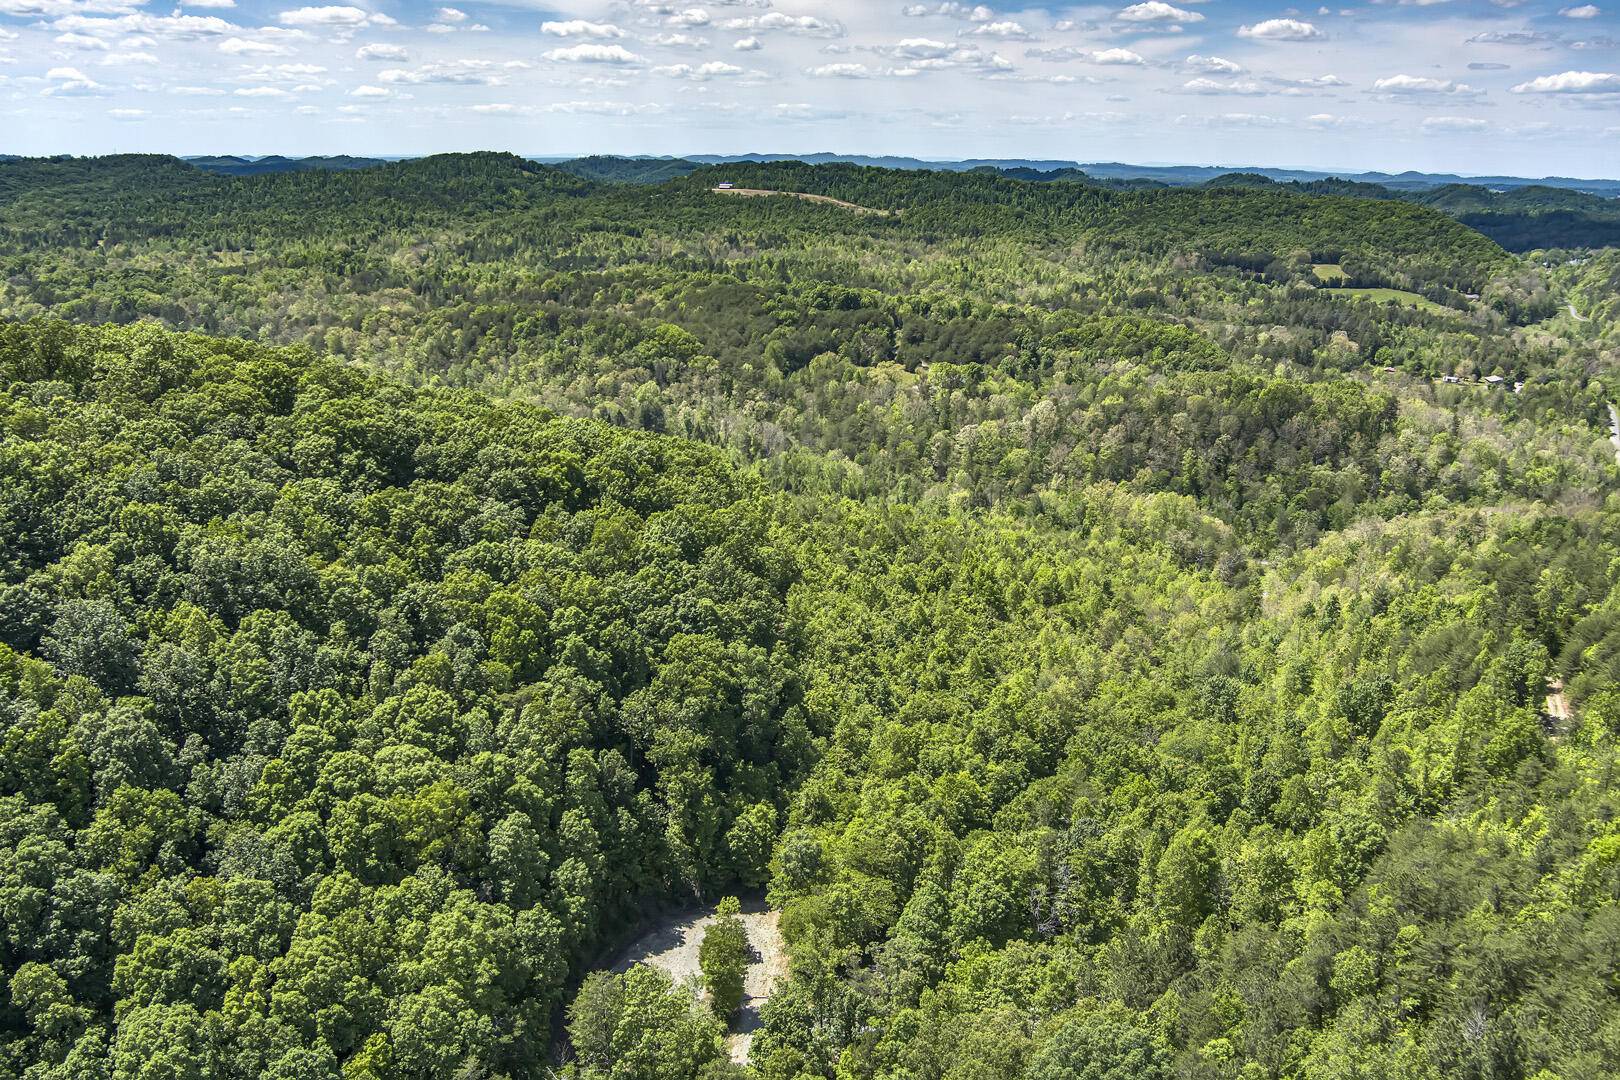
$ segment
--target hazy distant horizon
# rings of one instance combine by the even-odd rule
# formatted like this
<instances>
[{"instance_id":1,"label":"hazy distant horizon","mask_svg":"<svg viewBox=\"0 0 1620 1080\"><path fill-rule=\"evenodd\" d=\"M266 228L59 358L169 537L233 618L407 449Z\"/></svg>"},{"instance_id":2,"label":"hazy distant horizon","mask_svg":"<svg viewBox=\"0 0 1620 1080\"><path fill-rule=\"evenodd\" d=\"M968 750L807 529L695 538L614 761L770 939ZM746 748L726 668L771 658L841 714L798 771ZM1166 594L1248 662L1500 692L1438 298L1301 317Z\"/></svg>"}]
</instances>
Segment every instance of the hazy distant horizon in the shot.
<instances>
[{"instance_id":1,"label":"hazy distant horizon","mask_svg":"<svg viewBox=\"0 0 1620 1080\"><path fill-rule=\"evenodd\" d=\"M1263 172L1323 174L1342 177L1380 175L1456 176L1463 179L1492 179L1586 181L1603 184L1620 184L1620 176L1582 175L1554 173L1508 172L1486 173L1445 170L1386 169L1339 166L1280 164L1249 161L1226 162L1084 159L975 154L941 157L834 151L751 151L732 153L705 150L687 153L659 153L628 151L556 152L534 153L508 151L520 157L541 163L562 162L595 156L656 160L697 160L716 157L735 158L749 157L806 160L820 158L902 158L933 165L943 165L985 161L1083 168L1101 166L1148 170L1198 169L1225 172ZM308 158L349 156L388 161L414 160L437 153L475 152L493 147L423 153L328 154L287 151L206 151L172 155L187 160L230 157L248 161L276 158L294 160ZM0 154L14 153L0 148ZM46 154L16 156L56 156Z\"/></svg>"},{"instance_id":2,"label":"hazy distant horizon","mask_svg":"<svg viewBox=\"0 0 1620 1080\"><path fill-rule=\"evenodd\" d=\"M840 142L872 153L948 160L974 156L1089 161L1333 161L1332 171L1581 176L1620 175L1620 46L1608 4L1543 0L1399 0L1353 7L1298 9L1259 0L986 5L818 0L529 0L441 4L387 0L307 6L268 0L183 0L171 10L144 0L0 0L0 108L14 153L146 151L198 155L249 133L261 147L298 147L297 155L400 155L494 147L537 156L625 152L677 155L697 142L725 154L748 153L763 142Z\"/></svg>"}]
</instances>

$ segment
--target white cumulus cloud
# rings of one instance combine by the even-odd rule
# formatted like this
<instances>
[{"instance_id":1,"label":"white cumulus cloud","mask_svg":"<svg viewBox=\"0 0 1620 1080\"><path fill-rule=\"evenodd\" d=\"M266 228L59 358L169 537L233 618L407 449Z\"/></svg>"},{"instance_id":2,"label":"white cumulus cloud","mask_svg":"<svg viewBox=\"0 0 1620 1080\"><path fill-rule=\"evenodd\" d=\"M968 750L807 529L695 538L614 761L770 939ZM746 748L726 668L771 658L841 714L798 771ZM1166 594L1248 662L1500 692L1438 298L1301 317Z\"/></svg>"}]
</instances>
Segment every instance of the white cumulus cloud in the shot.
<instances>
[{"instance_id":1,"label":"white cumulus cloud","mask_svg":"<svg viewBox=\"0 0 1620 1080\"><path fill-rule=\"evenodd\" d=\"M579 19L561 21L545 21L541 28L543 34L562 37L578 37L600 39L618 39L624 37L624 31L617 26L609 23L600 23Z\"/></svg>"},{"instance_id":2,"label":"white cumulus cloud","mask_svg":"<svg viewBox=\"0 0 1620 1080\"><path fill-rule=\"evenodd\" d=\"M1398 95L1435 96L1441 95L1460 96L1475 95L1479 92L1469 85L1431 77L1400 74L1375 80L1372 89L1380 93Z\"/></svg>"},{"instance_id":3,"label":"white cumulus cloud","mask_svg":"<svg viewBox=\"0 0 1620 1080\"><path fill-rule=\"evenodd\" d=\"M849 62L816 66L805 69L805 74L813 78L834 78L855 79L872 77L873 72L866 64Z\"/></svg>"},{"instance_id":4,"label":"white cumulus cloud","mask_svg":"<svg viewBox=\"0 0 1620 1080\"><path fill-rule=\"evenodd\" d=\"M1029 40L1034 36L1018 22L1010 20L1004 20L979 24L970 30L963 31L962 35L994 38L1001 40Z\"/></svg>"},{"instance_id":5,"label":"white cumulus cloud","mask_svg":"<svg viewBox=\"0 0 1620 1080\"><path fill-rule=\"evenodd\" d=\"M1262 96L1269 92L1261 85L1250 79L1226 81L1205 77L1197 77L1183 84L1182 91L1189 93L1211 95Z\"/></svg>"},{"instance_id":6,"label":"white cumulus cloud","mask_svg":"<svg viewBox=\"0 0 1620 1080\"><path fill-rule=\"evenodd\" d=\"M285 25L305 28L354 29L371 24L391 25L393 21L390 17L373 14L356 7L344 5L329 6L308 6L281 12L278 20Z\"/></svg>"},{"instance_id":7,"label":"white cumulus cloud","mask_svg":"<svg viewBox=\"0 0 1620 1080\"><path fill-rule=\"evenodd\" d=\"M1579 71L1567 71L1561 73L1538 77L1512 87L1512 92L1517 94L1536 93L1573 94L1620 93L1620 74Z\"/></svg>"},{"instance_id":8,"label":"white cumulus cloud","mask_svg":"<svg viewBox=\"0 0 1620 1080\"><path fill-rule=\"evenodd\" d=\"M748 74L745 68L718 61L711 61L699 65L679 64L654 68L654 73L668 77L696 81L706 81L717 78L734 78Z\"/></svg>"},{"instance_id":9,"label":"white cumulus cloud","mask_svg":"<svg viewBox=\"0 0 1620 1080\"><path fill-rule=\"evenodd\" d=\"M111 48L110 42L100 38L76 33L63 33L53 39L56 44L82 50L95 50L104 51Z\"/></svg>"},{"instance_id":10,"label":"white cumulus cloud","mask_svg":"<svg viewBox=\"0 0 1620 1080\"><path fill-rule=\"evenodd\" d=\"M689 28L707 26L711 21L708 12L701 8L690 8L668 14L665 21L669 25Z\"/></svg>"},{"instance_id":11,"label":"white cumulus cloud","mask_svg":"<svg viewBox=\"0 0 1620 1080\"><path fill-rule=\"evenodd\" d=\"M739 31L780 31L814 37L843 37L846 31L840 22L808 15L792 16L773 11L763 15L729 19L721 25L723 29Z\"/></svg>"},{"instance_id":12,"label":"white cumulus cloud","mask_svg":"<svg viewBox=\"0 0 1620 1080\"><path fill-rule=\"evenodd\" d=\"M52 21L51 26L54 30L104 37L118 37L124 35L137 35L174 40L195 40L241 32L241 28L217 17L177 15L155 16L144 13L135 13L114 18L97 18L78 15L65 16Z\"/></svg>"},{"instance_id":13,"label":"white cumulus cloud","mask_svg":"<svg viewBox=\"0 0 1620 1080\"><path fill-rule=\"evenodd\" d=\"M467 85L503 85L507 80L506 71L526 69L529 65L522 61L509 61L502 63L485 60L462 60L450 62L426 64L414 69L388 68L377 74L377 81L382 83L419 85L428 84Z\"/></svg>"},{"instance_id":14,"label":"white cumulus cloud","mask_svg":"<svg viewBox=\"0 0 1620 1080\"><path fill-rule=\"evenodd\" d=\"M1237 32L1238 36L1246 38L1267 41L1288 41L1292 42L1318 40L1327 36L1312 23L1290 18L1268 19L1253 25L1242 25Z\"/></svg>"},{"instance_id":15,"label":"white cumulus cloud","mask_svg":"<svg viewBox=\"0 0 1620 1080\"><path fill-rule=\"evenodd\" d=\"M543 54L547 60L569 63L594 63L616 65L634 65L642 62L643 58L619 45L591 44L587 43L565 48L554 49Z\"/></svg>"},{"instance_id":16,"label":"white cumulus cloud","mask_svg":"<svg viewBox=\"0 0 1620 1080\"><path fill-rule=\"evenodd\" d=\"M57 67L47 70L45 78L52 83L40 92L46 96L97 96L105 93L105 87L90 78L78 69L73 67Z\"/></svg>"},{"instance_id":17,"label":"white cumulus cloud","mask_svg":"<svg viewBox=\"0 0 1620 1080\"><path fill-rule=\"evenodd\" d=\"M288 47L268 42L258 41L235 37L231 37L220 43L218 49L228 55L249 56L291 55L292 50Z\"/></svg>"},{"instance_id":18,"label":"white cumulus cloud","mask_svg":"<svg viewBox=\"0 0 1620 1080\"><path fill-rule=\"evenodd\" d=\"M1230 60L1216 56L1205 56L1193 54L1186 57L1184 65L1187 69L1214 74L1238 74L1244 70L1242 66Z\"/></svg>"},{"instance_id":19,"label":"white cumulus cloud","mask_svg":"<svg viewBox=\"0 0 1620 1080\"><path fill-rule=\"evenodd\" d=\"M1200 13L1173 6L1161 0L1145 0L1145 2L1133 4L1119 11L1115 17L1120 20L1130 22L1170 21L1175 22L1203 22L1204 16Z\"/></svg>"},{"instance_id":20,"label":"white cumulus cloud","mask_svg":"<svg viewBox=\"0 0 1620 1080\"><path fill-rule=\"evenodd\" d=\"M1305 121L1305 126L1319 130L1339 130L1364 128L1370 126L1369 122L1363 118L1339 115L1328 113L1318 113L1307 117Z\"/></svg>"},{"instance_id":21,"label":"white cumulus cloud","mask_svg":"<svg viewBox=\"0 0 1620 1080\"><path fill-rule=\"evenodd\" d=\"M924 4L912 4L902 8L902 14L908 17L918 17L935 16L980 22L991 21L995 16L994 10L984 5L972 5L956 2L945 2L932 7Z\"/></svg>"}]
</instances>

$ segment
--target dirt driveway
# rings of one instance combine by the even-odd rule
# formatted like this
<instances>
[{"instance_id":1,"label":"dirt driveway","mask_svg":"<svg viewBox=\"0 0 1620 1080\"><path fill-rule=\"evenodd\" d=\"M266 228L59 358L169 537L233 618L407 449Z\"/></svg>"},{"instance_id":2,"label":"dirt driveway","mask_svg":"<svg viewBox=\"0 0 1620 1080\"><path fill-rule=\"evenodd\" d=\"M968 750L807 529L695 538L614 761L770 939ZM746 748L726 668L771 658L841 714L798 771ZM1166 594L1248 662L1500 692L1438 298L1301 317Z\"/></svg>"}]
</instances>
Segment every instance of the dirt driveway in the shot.
<instances>
[{"instance_id":1,"label":"dirt driveway","mask_svg":"<svg viewBox=\"0 0 1620 1080\"><path fill-rule=\"evenodd\" d=\"M745 904L741 915L752 953L746 976L742 1009L727 1040L732 1060L746 1064L754 1031L759 1027L759 1007L770 997L787 973L787 955L778 927L779 913L757 902ZM690 984L696 993L700 977L699 948L706 928L716 917L713 907L673 912L654 923L618 957L611 970L622 972L637 963L646 963L669 974L675 981Z\"/></svg>"}]
</instances>

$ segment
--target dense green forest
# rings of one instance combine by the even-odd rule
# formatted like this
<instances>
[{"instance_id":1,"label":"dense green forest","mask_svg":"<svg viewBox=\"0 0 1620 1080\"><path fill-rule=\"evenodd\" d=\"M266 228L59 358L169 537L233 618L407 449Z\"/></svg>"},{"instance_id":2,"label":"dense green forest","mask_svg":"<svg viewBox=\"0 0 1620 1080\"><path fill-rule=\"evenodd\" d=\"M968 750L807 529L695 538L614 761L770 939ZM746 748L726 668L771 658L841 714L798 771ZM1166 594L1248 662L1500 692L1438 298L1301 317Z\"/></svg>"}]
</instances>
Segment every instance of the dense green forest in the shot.
<instances>
[{"instance_id":1,"label":"dense green forest","mask_svg":"<svg viewBox=\"0 0 1620 1080\"><path fill-rule=\"evenodd\" d=\"M276 155L246 158L231 156L188 157L184 160L191 166L208 172L237 176L316 170L340 171L367 168L382 164L383 160L342 155L300 158L289 158Z\"/></svg>"},{"instance_id":2,"label":"dense green forest","mask_svg":"<svg viewBox=\"0 0 1620 1080\"><path fill-rule=\"evenodd\" d=\"M555 168L587 179L623 183L660 183L699 171L703 167L697 163L682 159L646 158L627 158L608 156L592 156L555 163Z\"/></svg>"},{"instance_id":3,"label":"dense green forest","mask_svg":"<svg viewBox=\"0 0 1620 1080\"><path fill-rule=\"evenodd\" d=\"M1159 192L1009 176L773 163L626 178L490 155L228 177L157 157L0 162L0 1078L132 1080L571 1077L575 1080L1603 1079L1620 1071L1620 478L1606 430L1620 352L1620 262L1612 251L1510 253L1442 212L1412 202L1242 182ZM704 941L703 999L646 965L612 973L608 959L651 913L745 894L778 911L791 965L741 1062L729 1048L747 948L729 900ZM1319 286L1318 265L1433 302L1416 308ZM786 198L717 195L716 183L833 196L889 216Z\"/></svg>"},{"instance_id":4,"label":"dense green forest","mask_svg":"<svg viewBox=\"0 0 1620 1080\"><path fill-rule=\"evenodd\" d=\"M1279 181L1262 174L1238 172L1217 176L1201 183L1204 189L1243 189L1381 200L1402 200L1443 211L1511 251L1523 252L1541 248L1620 247L1620 201L1606 191L1602 194L1561 187L1525 183L1499 190L1477 183L1452 182L1401 186L1338 178ZM987 170L1008 178L1039 182L1063 181L1143 188L1163 188L1163 183L1149 179L1101 181L1078 169L1016 169ZM602 178L634 179L633 163L626 162L615 172L599 167L597 173Z\"/></svg>"},{"instance_id":5,"label":"dense green forest","mask_svg":"<svg viewBox=\"0 0 1620 1080\"><path fill-rule=\"evenodd\" d=\"M1451 184L1427 191L1405 193L1402 197L1421 205L1440 209L1487 236L1509 250L1522 252L1542 248L1599 248L1620 246L1620 199L1565 189L1534 185L1499 191L1476 185Z\"/></svg>"},{"instance_id":6,"label":"dense green forest","mask_svg":"<svg viewBox=\"0 0 1620 1080\"><path fill-rule=\"evenodd\" d=\"M1596 192L1521 182L1500 190L1481 183L1445 182L1439 177L1420 182L1389 184L1363 179L1276 180L1260 173L1229 173L1198 182L1181 178L1173 183L1145 176L1093 176L1080 168L962 164L928 169L941 174L941 182L927 186L927 201L937 200L943 192L960 192L959 182L948 179L952 173L971 172L983 178L1042 183L1064 183L1099 189L1163 192L1172 187L1212 190L1257 189L1303 195L1403 201L1440 210L1511 251L1524 252L1540 248L1614 247L1620 244L1620 204L1606 188ZM684 159L594 156L548 162L548 167L590 181L608 184L660 184L707 170L704 164ZM209 156L185 158L183 166L208 173L237 177L367 169L388 164L387 160L347 156L288 158L274 155L260 158ZM815 167L777 160L758 162L746 160L714 168L755 174L764 169L769 182L781 179L783 169L809 169L824 185L830 172L858 167L825 164ZM1193 200L1180 204L1198 214L1229 212L1228 203ZM892 169L877 169L880 190L893 187ZM1335 227L1346 228L1344 218L1332 218L1333 210L1317 208L1311 214L1327 214ZM1133 233L1142 220L1131 207L1126 230ZM52 162L82 168L87 159L57 158ZM906 201L920 201L915 188ZM1298 204L1275 203L1293 209Z\"/></svg>"}]
</instances>

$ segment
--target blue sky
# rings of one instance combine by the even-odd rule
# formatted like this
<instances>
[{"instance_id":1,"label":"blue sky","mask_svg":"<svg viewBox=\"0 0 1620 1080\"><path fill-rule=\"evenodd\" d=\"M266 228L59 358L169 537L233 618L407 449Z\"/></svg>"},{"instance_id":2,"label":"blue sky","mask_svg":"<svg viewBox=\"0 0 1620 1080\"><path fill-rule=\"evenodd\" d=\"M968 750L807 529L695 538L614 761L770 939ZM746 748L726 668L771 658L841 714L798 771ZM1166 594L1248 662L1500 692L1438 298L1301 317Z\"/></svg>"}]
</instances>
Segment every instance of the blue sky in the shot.
<instances>
[{"instance_id":1,"label":"blue sky","mask_svg":"<svg viewBox=\"0 0 1620 1080\"><path fill-rule=\"evenodd\" d=\"M839 151L941 157L1013 157L1600 176L1620 176L1620 0L1413 0L1299 8L1257 0L1148 0L1110 5L1025 6L879 0L556 0L533 4L454 1L455 6L374 0L327 4L272 0L0 0L0 151L29 154L152 151L180 153L395 154L492 148L531 154Z\"/></svg>"}]
</instances>

